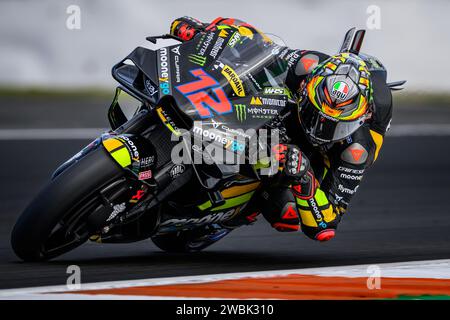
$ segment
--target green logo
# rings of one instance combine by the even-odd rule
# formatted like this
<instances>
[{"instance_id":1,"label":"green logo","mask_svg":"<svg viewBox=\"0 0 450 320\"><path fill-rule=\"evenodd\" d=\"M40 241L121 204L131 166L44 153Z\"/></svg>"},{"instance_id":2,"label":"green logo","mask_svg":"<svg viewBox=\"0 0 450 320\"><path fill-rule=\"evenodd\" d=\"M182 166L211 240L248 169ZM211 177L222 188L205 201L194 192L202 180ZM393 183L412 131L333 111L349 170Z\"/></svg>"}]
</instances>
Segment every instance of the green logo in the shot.
<instances>
[{"instance_id":1,"label":"green logo","mask_svg":"<svg viewBox=\"0 0 450 320\"><path fill-rule=\"evenodd\" d=\"M240 105L235 105L236 112L237 118L240 122L242 122L246 120L247 110L247 106L243 104L238 104Z\"/></svg>"},{"instance_id":2,"label":"green logo","mask_svg":"<svg viewBox=\"0 0 450 320\"><path fill-rule=\"evenodd\" d=\"M189 60L190 62L198 65L203 67L205 65L206 61L206 57L201 56L196 54L190 54L189 56Z\"/></svg>"}]
</instances>

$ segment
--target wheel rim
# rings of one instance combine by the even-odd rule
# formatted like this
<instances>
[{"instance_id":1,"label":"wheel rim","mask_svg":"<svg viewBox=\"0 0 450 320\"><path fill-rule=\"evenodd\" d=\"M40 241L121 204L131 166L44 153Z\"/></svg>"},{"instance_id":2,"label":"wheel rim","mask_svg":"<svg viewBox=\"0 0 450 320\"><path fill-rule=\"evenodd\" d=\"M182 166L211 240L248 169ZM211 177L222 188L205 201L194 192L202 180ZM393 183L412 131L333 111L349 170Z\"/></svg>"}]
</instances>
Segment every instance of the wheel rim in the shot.
<instances>
[{"instance_id":1,"label":"wheel rim","mask_svg":"<svg viewBox=\"0 0 450 320\"><path fill-rule=\"evenodd\" d=\"M87 241L90 235L87 226L87 218L98 206L102 205L100 198L97 195L88 201L83 201L84 204L79 205L64 216L53 228L41 248L41 252L44 257L49 258L57 256L67 252L77 247Z\"/></svg>"}]
</instances>

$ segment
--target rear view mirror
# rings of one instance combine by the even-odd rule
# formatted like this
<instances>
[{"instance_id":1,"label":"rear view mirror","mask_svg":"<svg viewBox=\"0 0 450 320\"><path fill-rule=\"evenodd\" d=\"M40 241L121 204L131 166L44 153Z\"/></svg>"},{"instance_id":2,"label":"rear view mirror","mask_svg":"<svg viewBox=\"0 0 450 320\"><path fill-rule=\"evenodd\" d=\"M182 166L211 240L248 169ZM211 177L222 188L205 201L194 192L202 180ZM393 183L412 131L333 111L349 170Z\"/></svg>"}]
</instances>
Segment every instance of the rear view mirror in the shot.
<instances>
[{"instance_id":1,"label":"rear view mirror","mask_svg":"<svg viewBox=\"0 0 450 320\"><path fill-rule=\"evenodd\" d=\"M140 111L142 106L142 102L130 95L125 92L120 88L116 88L115 95L108 112L108 118L112 129L115 130L129 120Z\"/></svg>"}]
</instances>

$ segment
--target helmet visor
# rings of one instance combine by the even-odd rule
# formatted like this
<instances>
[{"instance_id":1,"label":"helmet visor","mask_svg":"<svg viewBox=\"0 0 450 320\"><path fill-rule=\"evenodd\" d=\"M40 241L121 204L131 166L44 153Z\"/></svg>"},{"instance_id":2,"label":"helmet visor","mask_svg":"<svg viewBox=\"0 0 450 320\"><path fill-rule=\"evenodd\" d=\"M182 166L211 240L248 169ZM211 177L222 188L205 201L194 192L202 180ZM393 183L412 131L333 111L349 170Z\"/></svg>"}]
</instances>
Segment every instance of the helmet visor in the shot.
<instances>
[{"instance_id":1,"label":"helmet visor","mask_svg":"<svg viewBox=\"0 0 450 320\"><path fill-rule=\"evenodd\" d=\"M300 108L300 121L304 130L309 137L318 144L321 144L333 142L345 139L357 130L365 121L365 117L352 121L345 121L333 118L319 110L309 103L307 103Z\"/></svg>"}]
</instances>

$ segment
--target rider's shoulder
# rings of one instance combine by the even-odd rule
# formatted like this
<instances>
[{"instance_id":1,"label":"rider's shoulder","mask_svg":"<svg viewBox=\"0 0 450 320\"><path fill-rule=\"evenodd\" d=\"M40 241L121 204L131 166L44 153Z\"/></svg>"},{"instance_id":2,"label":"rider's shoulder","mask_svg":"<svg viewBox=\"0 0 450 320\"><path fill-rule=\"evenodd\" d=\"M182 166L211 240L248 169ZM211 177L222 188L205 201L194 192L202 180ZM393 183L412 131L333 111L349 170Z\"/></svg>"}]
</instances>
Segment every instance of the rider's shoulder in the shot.
<instances>
[{"instance_id":1,"label":"rider's shoulder","mask_svg":"<svg viewBox=\"0 0 450 320\"><path fill-rule=\"evenodd\" d=\"M318 51L312 50L300 50L292 50L296 59L295 68L295 74L298 76L304 76L309 74L315 68L321 63L330 57L329 55Z\"/></svg>"},{"instance_id":2,"label":"rider's shoulder","mask_svg":"<svg viewBox=\"0 0 450 320\"><path fill-rule=\"evenodd\" d=\"M377 152L378 148L377 143L373 136L373 131L370 124L365 124L358 129L350 136L341 142L340 153L340 159L345 162L354 165L362 166L367 168L371 166L375 160L377 156Z\"/></svg>"}]
</instances>

